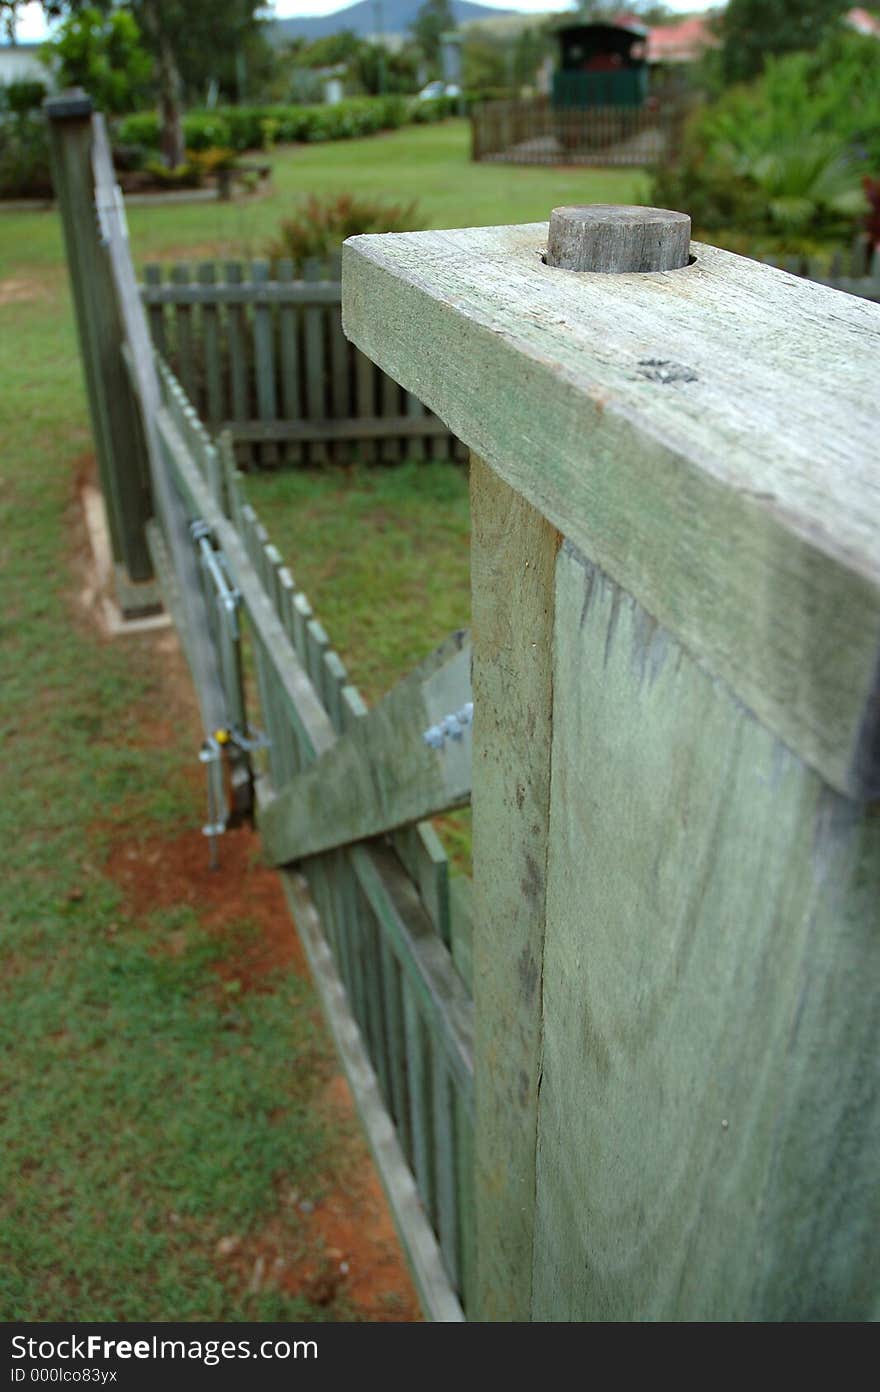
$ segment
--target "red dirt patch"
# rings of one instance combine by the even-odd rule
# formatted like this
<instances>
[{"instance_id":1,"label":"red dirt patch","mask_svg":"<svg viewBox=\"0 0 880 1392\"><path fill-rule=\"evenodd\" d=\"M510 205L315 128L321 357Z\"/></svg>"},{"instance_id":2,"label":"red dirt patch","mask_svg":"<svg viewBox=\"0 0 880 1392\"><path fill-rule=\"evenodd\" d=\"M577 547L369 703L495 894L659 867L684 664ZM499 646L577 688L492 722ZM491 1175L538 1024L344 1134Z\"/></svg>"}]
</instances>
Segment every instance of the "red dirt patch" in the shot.
<instances>
[{"instance_id":1,"label":"red dirt patch","mask_svg":"<svg viewBox=\"0 0 880 1392\"><path fill-rule=\"evenodd\" d=\"M124 892L126 914L136 921L157 910L189 906L198 913L201 926L212 935L228 937L231 928L235 934L229 944L231 951L216 966L224 980L237 980L242 990L265 989L273 972L290 967L300 975L307 975L306 961L285 902L277 874L259 861L259 840L248 827L229 831L219 838L219 870L210 870L207 840L196 827L172 839L120 840L111 849L105 871ZM171 933L167 946L175 955L185 944ZM256 931L246 935L234 931L244 923L252 924Z\"/></svg>"}]
</instances>

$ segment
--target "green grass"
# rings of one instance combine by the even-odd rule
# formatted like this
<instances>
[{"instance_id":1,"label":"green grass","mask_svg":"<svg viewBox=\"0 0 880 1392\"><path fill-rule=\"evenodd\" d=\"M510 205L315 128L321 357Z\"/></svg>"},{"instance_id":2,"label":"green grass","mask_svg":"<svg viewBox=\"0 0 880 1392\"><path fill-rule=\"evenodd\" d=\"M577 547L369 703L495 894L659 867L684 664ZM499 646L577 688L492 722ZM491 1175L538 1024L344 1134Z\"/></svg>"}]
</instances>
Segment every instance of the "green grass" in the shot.
<instances>
[{"instance_id":1,"label":"green grass","mask_svg":"<svg viewBox=\"0 0 880 1392\"><path fill-rule=\"evenodd\" d=\"M306 591L317 614L368 702L374 703L394 681L454 630L469 624L469 504L466 466L445 462L414 462L393 466L362 465L318 471L253 474L246 477L246 494L268 525L273 540L290 563L298 584Z\"/></svg>"},{"instance_id":2,"label":"green grass","mask_svg":"<svg viewBox=\"0 0 880 1392\"><path fill-rule=\"evenodd\" d=\"M0 916L4 961L0 990L0 1310L2 1319L341 1318L344 1304L318 1309L280 1295L252 1296L223 1275L212 1256L219 1237L279 1221L279 1181L312 1194L332 1167L339 1134L329 1128L318 1100L332 1057L309 987L287 972L259 995L222 990L216 969L247 924L231 924L223 942L206 939L191 908L130 915L105 867L108 845L175 836L199 823L203 810L188 773L199 735L194 726L174 729L162 747L144 747L139 732L163 704L162 674L153 644L142 640L103 642L76 610L73 560L75 471L91 445L57 215L0 212L0 472L0 560L4 577L0 714L4 783L0 822L5 874ZM435 464L267 477L249 481L255 500L366 696L375 698L420 655L468 617L468 524L465 471ZM255 202L131 209L129 221L136 259L257 255L295 198L308 192L365 191L397 199L417 197L432 226L538 220L560 201L630 201L641 193L639 174L471 166L465 126L455 122L358 142L274 152L275 193ZM170 933L184 948L174 957L165 950Z\"/></svg>"},{"instance_id":3,"label":"green grass","mask_svg":"<svg viewBox=\"0 0 880 1392\"><path fill-rule=\"evenodd\" d=\"M437 227L457 227L546 220L552 207L564 203L638 201L646 195L647 179L640 170L593 170L472 164L468 157L469 126L464 121L456 120L436 125L415 127L362 140L279 148L271 152L274 192L250 201L130 208L128 218L135 257L141 261L161 257L214 254L258 255L292 205L307 194L352 192L399 201L417 198L428 224ZM53 213L0 213L0 279L24 263L35 268L58 265L62 259L60 229Z\"/></svg>"}]
</instances>

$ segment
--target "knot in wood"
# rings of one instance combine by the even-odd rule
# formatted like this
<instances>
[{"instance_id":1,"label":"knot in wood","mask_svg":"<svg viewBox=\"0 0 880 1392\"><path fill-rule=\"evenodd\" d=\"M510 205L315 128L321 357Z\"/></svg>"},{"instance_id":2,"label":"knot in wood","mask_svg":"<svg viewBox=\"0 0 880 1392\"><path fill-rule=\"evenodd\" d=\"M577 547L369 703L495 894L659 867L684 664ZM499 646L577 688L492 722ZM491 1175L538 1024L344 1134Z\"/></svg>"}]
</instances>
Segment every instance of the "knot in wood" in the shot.
<instances>
[{"instance_id":1,"label":"knot in wood","mask_svg":"<svg viewBox=\"0 0 880 1392\"><path fill-rule=\"evenodd\" d=\"M551 214L546 263L554 267L583 272L615 273L661 271L680 269L689 263L691 220L687 214L649 207L598 205L556 207Z\"/></svg>"}]
</instances>

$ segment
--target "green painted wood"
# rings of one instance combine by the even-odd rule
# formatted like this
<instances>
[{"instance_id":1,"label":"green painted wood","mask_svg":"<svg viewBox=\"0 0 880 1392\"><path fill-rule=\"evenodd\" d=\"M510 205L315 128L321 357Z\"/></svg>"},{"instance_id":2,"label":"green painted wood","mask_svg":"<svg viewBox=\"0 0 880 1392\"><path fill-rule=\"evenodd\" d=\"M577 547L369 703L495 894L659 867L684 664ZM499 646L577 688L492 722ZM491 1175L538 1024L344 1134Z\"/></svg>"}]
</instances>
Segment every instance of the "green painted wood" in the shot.
<instances>
[{"instance_id":1,"label":"green painted wood","mask_svg":"<svg viewBox=\"0 0 880 1392\"><path fill-rule=\"evenodd\" d=\"M306 595L299 590L294 597L294 641L301 662L306 670L308 670L309 655L309 647L307 637L307 627L313 618L313 611Z\"/></svg>"},{"instance_id":2,"label":"green painted wood","mask_svg":"<svg viewBox=\"0 0 880 1392\"><path fill-rule=\"evenodd\" d=\"M402 987L409 1110L411 1122L412 1152L412 1166L422 1203L432 1225L436 1220L434 1165L432 1078L430 1063L430 1048L424 1024L418 1008L415 989L405 974L402 979Z\"/></svg>"},{"instance_id":3,"label":"green painted wood","mask_svg":"<svg viewBox=\"0 0 880 1392\"><path fill-rule=\"evenodd\" d=\"M351 238L344 250L344 325L357 345L433 410L514 487L640 601L797 753L839 791L862 797L880 793L880 703L876 699L880 638L880 487L874 465L880 410L875 346L880 340L878 307L702 244L693 244L694 264L681 270L633 276L579 274L546 267L541 260L547 225Z\"/></svg>"},{"instance_id":4,"label":"green painted wood","mask_svg":"<svg viewBox=\"0 0 880 1392\"><path fill-rule=\"evenodd\" d=\"M265 641L259 632L252 631L251 638L262 726L268 741L268 748L265 752L265 765L274 786L279 786L282 776L280 751L286 735L284 717L285 708L281 693L273 679L273 669ZM260 525L255 511L249 504L242 508L242 539L262 592L274 613L275 607L266 590Z\"/></svg>"},{"instance_id":5,"label":"green painted wood","mask_svg":"<svg viewBox=\"0 0 880 1392\"><path fill-rule=\"evenodd\" d=\"M161 285L157 282L148 282L142 289L143 302L149 307L167 304L198 305L202 304L225 305L281 304L286 305L339 305L341 298L340 281L315 280L306 287L300 282L287 283L287 278L279 272L278 283L255 277L245 282L241 263L229 263L238 265L243 273L234 281L228 279L211 290L205 289L203 285L182 283Z\"/></svg>"},{"instance_id":6,"label":"green painted wood","mask_svg":"<svg viewBox=\"0 0 880 1392\"><path fill-rule=\"evenodd\" d=\"M356 881L347 855L344 851L330 852L327 859L332 868L335 901L336 941L339 969L349 997L353 1001L355 997L355 974L357 966L354 938L356 932L357 896ZM346 670L336 653L330 651L324 654L323 686L326 706L335 731L341 736L345 731L351 706L346 702L345 694L349 687Z\"/></svg>"},{"instance_id":7,"label":"green painted wood","mask_svg":"<svg viewBox=\"0 0 880 1392\"><path fill-rule=\"evenodd\" d=\"M448 740L444 749L429 748L422 735L444 713L460 709L470 697L470 650L464 633L458 632L420 663L344 738L337 741L316 764L283 789L264 810L262 825L265 853L272 864L285 863L386 832L468 802L471 784L471 728L467 727L458 741ZM316 687L321 683L320 666L327 643L326 635L315 619L306 624L307 667Z\"/></svg>"},{"instance_id":8,"label":"green painted wood","mask_svg":"<svg viewBox=\"0 0 880 1392\"><path fill-rule=\"evenodd\" d=\"M297 591L295 581L289 569L283 565L279 568L277 576L279 591L278 613L286 634L291 643L295 644L294 604ZM290 730L290 747L289 754L294 774L302 770L310 760L310 752L302 743L299 732L294 724Z\"/></svg>"},{"instance_id":9,"label":"green painted wood","mask_svg":"<svg viewBox=\"0 0 880 1392\"><path fill-rule=\"evenodd\" d=\"M475 1163L474 1138L474 1118L461 1096L456 1094L453 1099L453 1116L456 1144L456 1203L458 1222L458 1252L459 1256L457 1288L465 1311L472 1317L477 1308L476 1266L476 1211L474 1187Z\"/></svg>"},{"instance_id":10,"label":"green painted wood","mask_svg":"<svg viewBox=\"0 0 880 1392\"><path fill-rule=\"evenodd\" d=\"M278 414L275 356L275 341L272 306L267 302L257 299L253 307L254 358L257 410L260 420L267 423L275 421ZM251 266L252 279L257 286L268 284L270 273L269 263L264 261L254 261ZM275 467L279 461L278 449L273 442L266 442L261 448L261 462L267 467Z\"/></svg>"},{"instance_id":11,"label":"green painted wood","mask_svg":"<svg viewBox=\"0 0 880 1392\"><path fill-rule=\"evenodd\" d=\"M354 847L350 854L360 887L390 944L413 993L415 1002L435 1045L443 1050L452 1081L470 1108L473 1104L473 1047L474 1005L453 966L448 951L435 934L413 886L390 850L378 843Z\"/></svg>"},{"instance_id":12,"label":"green painted wood","mask_svg":"<svg viewBox=\"0 0 880 1392\"><path fill-rule=\"evenodd\" d=\"M880 822L871 810L839 797L749 714L724 683L712 679L661 625L568 544L557 568L551 812L543 986L545 1030L539 1123L533 1305L536 1320L868 1320L877 1314L876 1173L880 1120L874 1086L880 1029L875 982L880 964Z\"/></svg>"},{"instance_id":13,"label":"green painted wood","mask_svg":"<svg viewBox=\"0 0 880 1392\"><path fill-rule=\"evenodd\" d=\"M315 688L318 692L323 691L324 657L329 647L329 638L323 627L317 619L312 618L306 621L306 638L307 670Z\"/></svg>"},{"instance_id":14,"label":"green painted wood","mask_svg":"<svg viewBox=\"0 0 880 1392\"><path fill-rule=\"evenodd\" d=\"M250 560L245 544L218 508L200 474L188 455L170 417L164 409L159 409L156 424L177 484L193 516L201 516L207 522L224 554L234 582L241 592L250 623L261 640L268 659L276 669L289 717L296 725L302 745L313 757L329 746L335 738L330 722L316 696L301 662L264 590L255 566ZM247 513L247 504L241 511Z\"/></svg>"},{"instance_id":15,"label":"green painted wood","mask_svg":"<svg viewBox=\"0 0 880 1392\"><path fill-rule=\"evenodd\" d=\"M461 1321L464 1314L446 1275L436 1239L430 1229L411 1174L402 1155L394 1129L381 1100L375 1076L364 1049L362 1035L355 1024L302 877L282 871L281 878L315 983L352 1091L427 1318L440 1321Z\"/></svg>"},{"instance_id":16,"label":"green painted wood","mask_svg":"<svg viewBox=\"0 0 880 1392\"><path fill-rule=\"evenodd\" d=\"M248 347L249 337L247 317L244 304L232 304L228 306L226 318L226 348L228 360L230 402L233 418L248 419L252 414L252 395L248 362ZM227 262L224 269L226 284L231 287L239 285L243 278L243 268L240 262ZM250 446L238 446L245 463L251 463L255 454Z\"/></svg>"},{"instance_id":17,"label":"green painted wood","mask_svg":"<svg viewBox=\"0 0 880 1392\"><path fill-rule=\"evenodd\" d=\"M428 821L401 829L393 834L392 844L410 876L418 886L422 901L435 929L448 947L451 943L450 908L450 882L448 861L440 839Z\"/></svg>"},{"instance_id":18,"label":"green painted wood","mask_svg":"<svg viewBox=\"0 0 880 1392\"><path fill-rule=\"evenodd\" d=\"M470 878L463 875L456 875L451 878L449 886L451 937L451 949L453 960L467 986L473 991L473 884Z\"/></svg>"},{"instance_id":19,"label":"green painted wood","mask_svg":"<svg viewBox=\"0 0 880 1392\"><path fill-rule=\"evenodd\" d=\"M369 901L359 888L357 898L358 935L361 945L361 958L366 1002L367 1038L370 1057L377 1074L385 1106L390 1111L392 1107L389 1064L383 1018L380 951L382 938L381 925Z\"/></svg>"},{"instance_id":20,"label":"green painted wood","mask_svg":"<svg viewBox=\"0 0 880 1392\"><path fill-rule=\"evenodd\" d=\"M382 998L382 1009L386 1051L389 1064L389 1077L391 1097L389 1108L397 1130L402 1150L409 1161L411 1156L410 1124L405 1072L405 1041L400 971L387 936L382 935L380 946L380 967Z\"/></svg>"},{"instance_id":21,"label":"green painted wood","mask_svg":"<svg viewBox=\"0 0 880 1392\"><path fill-rule=\"evenodd\" d=\"M537 1115L542 1063L542 967L550 790L550 741L554 694L552 677L553 577L559 538L553 527L476 456L471 459L474 766L480 772L473 789L474 916L473 965L476 1029L476 1086L480 1100L476 1137L477 1175L478 1319L519 1321L529 1318L534 1216Z\"/></svg>"},{"instance_id":22,"label":"green painted wood","mask_svg":"<svg viewBox=\"0 0 880 1392\"><path fill-rule=\"evenodd\" d=\"M298 743L295 728L285 716L284 699L274 668L272 674L272 698L279 711L279 743L275 751L276 757L273 767L273 780L277 788L283 786L292 779L297 771L299 761L297 747ZM283 560L276 546L266 541L262 546L263 560L263 576L266 590L285 629L287 616L285 606L286 601L280 578L283 567Z\"/></svg>"},{"instance_id":23,"label":"green painted wood","mask_svg":"<svg viewBox=\"0 0 880 1392\"><path fill-rule=\"evenodd\" d=\"M331 407L334 420L347 420L352 412L352 402L350 384L350 348L342 331L340 307L335 305L327 311L327 326L330 353ZM325 273L327 277L340 285L340 302L341 298L341 253L336 252L329 261ZM350 462L351 453L345 441L338 441L333 453L336 461L342 463Z\"/></svg>"},{"instance_id":24,"label":"green painted wood","mask_svg":"<svg viewBox=\"0 0 880 1392\"><path fill-rule=\"evenodd\" d=\"M346 420L280 420L269 422L245 420L229 420L223 424L236 439L246 442L294 442L373 441L388 437L400 438L407 441L430 435L443 442L449 440L449 430L433 416L417 420L411 417L356 417Z\"/></svg>"},{"instance_id":25,"label":"green painted wood","mask_svg":"<svg viewBox=\"0 0 880 1392\"><path fill-rule=\"evenodd\" d=\"M227 413L221 363L220 330L217 302L207 298L201 306L201 328L206 390L205 398L206 410L205 420L214 433L218 430ZM202 263L198 269L198 279L201 284L215 291L219 288L216 284L216 269L214 263Z\"/></svg>"},{"instance_id":26,"label":"green painted wood","mask_svg":"<svg viewBox=\"0 0 880 1392\"><path fill-rule=\"evenodd\" d=\"M328 415L326 396L327 365L326 358L325 315L320 305L307 305L303 311L305 382L305 416L311 423L326 422ZM317 283L322 277L321 265L316 258L308 258L303 265L303 279L307 286ZM330 457L323 443L317 440L310 443L309 460L315 463L326 463Z\"/></svg>"},{"instance_id":27,"label":"green painted wood","mask_svg":"<svg viewBox=\"0 0 880 1392\"><path fill-rule=\"evenodd\" d=\"M178 300L174 306L175 352L178 378L189 401L198 408L201 406L200 394L197 388L195 339L192 305ZM187 286L191 280L191 271L189 265L184 263L177 263L171 269L171 279L176 286Z\"/></svg>"},{"instance_id":28,"label":"green painted wood","mask_svg":"<svg viewBox=\"0 0 880 1392\"><path fill-rule=\"evenodd\" d=\"M144 528L152 513L145 450L133 396L121 351L124 332L109 257L100 243L95 213L95 186L92 165L92 118L87 98L80 111L55 97L46 104L50 154L76 314L77 330L89 404L89 410L114 562L125 567L131 581L150 580L153 571Z\"/></svg>"},{"instance_id":29,"label":"green painted wood","mask_svg":"<svg viewBox=\"0 0 880 1392\"><path fill-rule=\"evenodd\" d=\"M417 397L410 393L405 393L404 397L406 416L421 423L424 419L426 414L425 409ZM424 438L416 435L407 446L407 457L420 461L426 457L427 452Z\"/></svg>"},{"instance_id":30,"label":"green painted wood","mask_svg":"<svg viewBox=\"0 0 880 1392\"><path fill-rule=\"evenodd\" d=\"M360 920L358 915L357 900L359 891L352 874L347 886L346 924L351 968L351 988L349 997L354 1015L366 1040L367 1006L363 954L364 950L360 932ZM355 723L366 714L367 708L356 688L348 684L341 692L342 719L343 731L350 731Z\"/></svg>"},{"instance_id":31,"label":"green painted wood","mask_svg":"<svg viewBox=\"0 0 880 1392\"><path fill-rule=\"evenodd\" d=\"M357 415L361 421L377 421L379 371L369 358L354 348L355 396ZM360 457L366 462L374 462L378 455L378 447L371 435L366 435L359 446Z\"/></svg>"},{"instance_id":32,"label":"green painted wood","mask_svg":"<svg viewBox=\"0 0 880 1392\"><path fill-rule=\"evenodd\" d=\"M149 302L148 320L152 342L157 350L163 357L167 357L167 351L165 327L165 312L161 303ZM147 291L161 286L162 276L162 266L158 264L147 264L144 271Z\"/></svg>"},{"instance_id":33,"label":"green painted wood","mask_svg":"<svg viewBox=\"0 0 880 1392\"><path fill-rule=\"evenodd\" d=\"M240 476L237 471L232 436L228 431L221 431L217 442L218 456L221 478L220 506L226 517L233 521L237 521L240 504Z\"/></svg>"},{"instance_id":34,"label":"green painted wood","mask_svg":"<svg viewBox=\"0 0 880 1392\"><path fill-rule=\"evenodd\" d=\"M460 1290L458 1192L456 1170L456 1142L454 1130L454 1098L442 1050L434 1048L432 1052L432 1090L434 1134L437 1221L436 1225L445 1267L455 1289Z\"/></svg>"},{"instance_id":35,"label":"green painted wood","mask_svg":"<svg viewBox=\"0 0 880 1392\"><path fill-rule=\"evenodd\" d=\"M279 308L279 340L281 375L281 406L285 420L292 422L298 421L301 415L300 360L298 313L293 304L282 303ZM294 267L291 259L283 259L278 263L277 274L280 286L293 283ZM303 457L303 449L299 442L294 440L287 443L285 450L285 459L292 464L301 464Z\"/></svg>"},{"instance_id":36,"label":"green painted wood","mask_svg":"<svg viewBox=\"0 0 880 1392\"><path fill-rule=\"evenodd\" d=\"M392 420L406 416L404 396L396 380L382 371L379 377L379 407L381 417ZM400 446L390 431L379 443L379 458L386 463L397 462L403 457Z\"/></svg>"}]
</instances>

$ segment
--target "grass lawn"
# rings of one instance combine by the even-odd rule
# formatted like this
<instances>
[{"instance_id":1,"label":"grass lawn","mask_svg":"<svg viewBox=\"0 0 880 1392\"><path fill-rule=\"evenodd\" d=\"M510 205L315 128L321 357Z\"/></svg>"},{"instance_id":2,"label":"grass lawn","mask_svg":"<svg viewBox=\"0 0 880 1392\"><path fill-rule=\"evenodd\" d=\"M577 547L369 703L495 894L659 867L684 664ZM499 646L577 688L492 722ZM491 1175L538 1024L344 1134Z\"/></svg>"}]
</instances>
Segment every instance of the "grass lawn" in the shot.
<instances>
[{"instance_id":1,"label":"grass lawn","mask_svg":"<svg viewBox=\"0 0 880 1392\"><path fill-rule=\"evenodd\" d=\"M82 529L75 488L91 446L59 226L55 213L0 213L0 552L4 581L0 715L5 794L0 811L6 882L0 912L4 965L0 989L0 1319L382 1318L381 1309L354 1302L350 1291L291 1278L298 1261L319 1268L329 1229L315 1230L314 1214L334 1196L337 1229L349 1171L364 1164L345 1111L331 1104L333 1055L308 982L285 951L260 957L275 919L255 844L239 843L225 854L261 915L221 878L206 878L200 837L203 791L195 763L198 724L173 672L178 659L154 639L103 640L80 606ZM344 658L370 700L468 614L468 523L465 470L437 464L251 479L252 495ZM433 226L538 220L561 201L633 201L645 195L638 171L567 172L470 165L465 123L452 122L361 141L274 151L275 191L249 203L133 208L128 216L136 260L257 255L297 196L314 191L362 191L418 201ZM382 1291L387 1314L401 1313L409 1296L392 1283Z\"/></svg>"}]
</instances>

